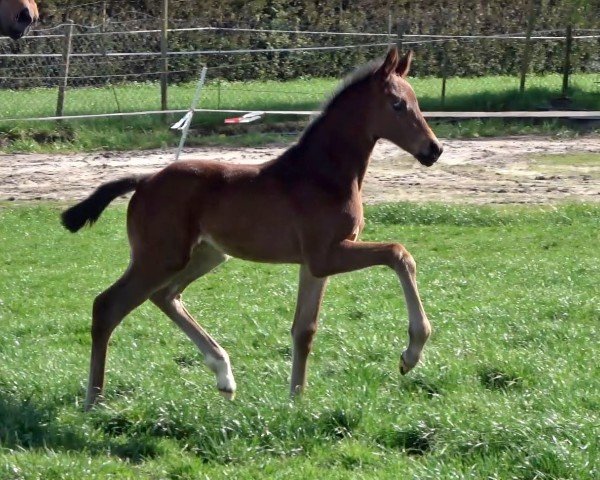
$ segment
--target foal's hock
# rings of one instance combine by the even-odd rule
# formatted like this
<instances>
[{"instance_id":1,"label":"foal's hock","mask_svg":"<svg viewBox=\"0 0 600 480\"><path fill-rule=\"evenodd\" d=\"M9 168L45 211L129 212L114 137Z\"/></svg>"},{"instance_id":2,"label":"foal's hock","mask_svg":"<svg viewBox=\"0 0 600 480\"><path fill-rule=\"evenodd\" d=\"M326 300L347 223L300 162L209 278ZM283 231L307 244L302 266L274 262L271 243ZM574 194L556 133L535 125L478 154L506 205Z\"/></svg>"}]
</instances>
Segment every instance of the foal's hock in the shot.
<instances>
[{"instance_id":1,"label":"foal's hock","mask_svg":"<svg viewBox=\"0 0 600 480\"><path fill-rule=\"evenodd\" d=\"M128 208L127 226L132 260L121 278L96 298L93 306L91 363L86 408L92 407L102 395L107 347L112 331L130 311L149 299L183 330L202 352L208 366L216 374L218 390L227 398L233 398L236 388L228 354L194 319L183 305L181 294L188 285L232 256L257 262L296 263L300 265L298 300L292 329L293 349L291 394L299 394L306 384L307 358L310 352L328 276L378 265L387 265L397 273L405 295L409 319L409 344L401 356L400 368L403 375L417 364L431 329L417 291L415 262L406 249L398 243L358 242L364 224L361 189L371 153L378 139L385 138L412 154L424 165L431 166L442 153L442 147L422 116L414 92L406 79L413 53L400 58L397 49L392 48L384 61L364 67L348 79L298 141L278 158L260 165L232 165L211 161L186 161L172 164L152 175L122 179L102 185L88 198L63 213L63 225L73 232L95 221L112 200L125 193L135 191Z\"/></svg>"}]
</instances>

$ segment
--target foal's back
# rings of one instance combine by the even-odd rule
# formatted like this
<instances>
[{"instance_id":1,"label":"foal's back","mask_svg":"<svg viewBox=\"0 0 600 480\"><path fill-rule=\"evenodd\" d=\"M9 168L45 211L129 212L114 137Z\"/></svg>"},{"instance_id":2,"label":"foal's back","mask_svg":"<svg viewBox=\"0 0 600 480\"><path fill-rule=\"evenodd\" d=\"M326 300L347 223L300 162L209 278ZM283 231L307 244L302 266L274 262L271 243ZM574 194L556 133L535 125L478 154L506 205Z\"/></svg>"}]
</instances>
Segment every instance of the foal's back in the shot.
<instances>
[{"instance_id":1,"label":"foal's back","mask_svg":"<svg viewBox=\"0 0 600 480\"><path fill-rule=\"evenodd\" d=\"M250 260L270 262L298 262L300 250L295 232L298 226L293 217L296 210L294 202L287 193L290 183L276 175L271 167L273 162L257 165L228 164L211 161L190 160L170 165L146 180L137 190L130 204L128 224L133 249L140 248L149 241L155 242L160 238L162 243L183 242L188 250L201 241L207 241L229 255ZM182 231L182 222L186 227Z\"/></svg>"}]
</instances>

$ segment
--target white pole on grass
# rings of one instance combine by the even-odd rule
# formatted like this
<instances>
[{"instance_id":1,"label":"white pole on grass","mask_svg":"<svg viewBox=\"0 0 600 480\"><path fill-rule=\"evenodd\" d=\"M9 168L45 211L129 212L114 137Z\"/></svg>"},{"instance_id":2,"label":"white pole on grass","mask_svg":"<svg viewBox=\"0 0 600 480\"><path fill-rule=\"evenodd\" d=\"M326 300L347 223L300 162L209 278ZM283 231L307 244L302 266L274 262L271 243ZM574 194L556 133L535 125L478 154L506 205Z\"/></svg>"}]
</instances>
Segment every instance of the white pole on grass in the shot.
<instances>
[{"instance_id":1,"label":"white pole on grass","mask_svg":"<svg viewBox=\"0 0 600 480\"><path fill-rule=\"evenodd\" d=\"M196 111L200 98L205 81L207 71L207 67L205 65L201 71L200 78L196 88L194 97L189 111L182 120L172 127L178 129L182 130L182 134L176 156L175 161L178 161L186 140L193 117L195 111Z\"/></svg>"}]
</instances>

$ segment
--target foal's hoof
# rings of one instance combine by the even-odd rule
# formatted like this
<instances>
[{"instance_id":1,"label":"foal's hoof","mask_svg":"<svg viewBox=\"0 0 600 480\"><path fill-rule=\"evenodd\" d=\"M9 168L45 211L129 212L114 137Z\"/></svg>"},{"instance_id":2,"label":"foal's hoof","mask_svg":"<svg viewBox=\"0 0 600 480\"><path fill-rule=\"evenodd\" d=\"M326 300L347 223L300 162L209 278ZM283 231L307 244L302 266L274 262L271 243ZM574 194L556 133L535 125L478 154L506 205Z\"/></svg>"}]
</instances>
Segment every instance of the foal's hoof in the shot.
<instances>
[{"instance_id":1,"label":"foal's hoof","mask_svg":"<svg viewBox=\"0 0 600 480\"><path fill-rule=\"evenodd\" d=\"M98 393L91 393L93 394L88 393L88 394L85 401L84 408L84 412L88 412L95 408L100 404L103 403L104 399L103 395Z\"/></svg>"},{"instance_id":2,"label":"foal's hoof","mask_svg":"<svg viewBox=\"0 0 600 480\"><path fill-rule=\"evenodd\" d=\"M403 352L401 356L399 367L401 375L405 375L411 370L412 370L418 361L418 360L411 364L406 360L405 356L406 352Z\"/></svg>"},{"instance_id":3,"label":"foal's hoof","mask_svg":"<svg viewBox=\"0 0 600 480\"><path fill-rule=\"evenodd\" d=\"M412 367L409 367L405 362L403 358L401 358L400 364L399 366L401 375L405 375L410 371Z\"/></svg>"},{"instance_id":4,"label":"foal's hoof","mask_svg":"<svg viewBox=\"0 0 600 480\"><path fill-rule=\"evenodd\" d=\"M235 391L231 391L218 389L219 393L226 399L230 401L234 400L235 398Z\"/></svg>"}]
</instances>

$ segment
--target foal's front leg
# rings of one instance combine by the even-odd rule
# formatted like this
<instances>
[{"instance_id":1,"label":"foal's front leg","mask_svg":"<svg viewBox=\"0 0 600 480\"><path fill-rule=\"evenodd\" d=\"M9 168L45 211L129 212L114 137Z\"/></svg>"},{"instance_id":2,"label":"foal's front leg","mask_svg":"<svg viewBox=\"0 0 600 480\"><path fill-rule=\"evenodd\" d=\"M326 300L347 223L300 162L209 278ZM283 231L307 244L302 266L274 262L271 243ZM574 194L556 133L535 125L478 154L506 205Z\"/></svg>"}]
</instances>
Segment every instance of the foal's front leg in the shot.
<instances>
[{"instance_id":1,"label":"foal's front leg","mask_svg":"<svg viewBox=\"0 0 600 480\"><path fill-rule=\"evenodd\" d=\"M300 272L298 296L294 320L291 332L293 341L293 353L291 383L291 395L295 395L301 392L305 386L306 380L307 359L312 347L312 341L317 329L318 316L328 278L317 278L313 276L307 266L301 265Z\"/></svg>"},{"instance_id":2,"label":"foal's front leg","mask_svg":"<svg viewBox=\"0 0 600 480\"><path fill-rule=\"evenodd\" d=\"M316 277L324 277L335 274L353 271L377 265L385 265L395 270L400 280L406 300L409 319L409 343L407 349L402 353L400 365L401 374L405 374L417 364L421 357L423 348L431 332L431 327L423 308L417 288L416 277L416 264L413 258L403 245L395 243L388 244L345 240L338 244L333 245L326 249L315 249L309 253L308 265L312 274Z\"/></svg>"}]
</instances>

